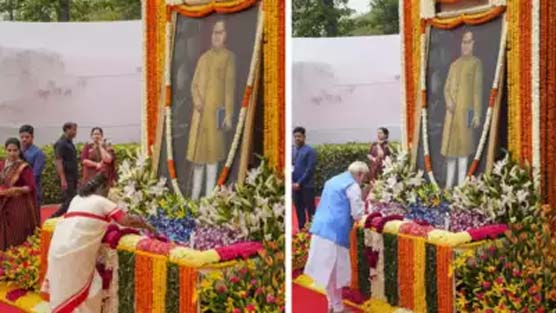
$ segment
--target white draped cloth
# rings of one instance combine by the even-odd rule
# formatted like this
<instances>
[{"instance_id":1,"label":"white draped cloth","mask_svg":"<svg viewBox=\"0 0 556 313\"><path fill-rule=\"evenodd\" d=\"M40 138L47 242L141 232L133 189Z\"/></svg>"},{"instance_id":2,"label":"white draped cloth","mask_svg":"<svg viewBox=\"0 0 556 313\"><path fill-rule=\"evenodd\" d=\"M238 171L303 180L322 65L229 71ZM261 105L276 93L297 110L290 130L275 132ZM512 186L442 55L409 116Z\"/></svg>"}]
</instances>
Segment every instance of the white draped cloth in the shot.
<instances>
[{"instance_id":1,"label":"white draped cloth","mask_svg":"<svg viewBox=\"0 0 556 313\"><path fill-rule=\"evenodd\" d=\"M86 197L76 196L71 202L67 214L57 225L52 238L48 255L48 265L46 277L42 291L49 295L52 313L100 313L102 304L102 280L96 269L96 262L102 239L111 220L119 220L125 213L117 207L115 203L101 196L91 195Z\"/></svg>"},{"instance_id":2,"label":"white draped cloth","mask_svg":"<svg viewBox=\"0 0 556 313\"><path fill-rule=\"evenodd\" d=\"M335 281L336 286L330 286L338 289L350 284L351 276L351 267L349 249L339 245L327 239L322 238L317 235L312 235L309 253L304 273L312 278L317 286L322 287L328 287L330 281ZM364 206L362 199L360 186L356 182L346 190L346 194L349 200L351 213L354 220L359 220L363 214ZM331 277L334 271L336 277Z\"/></svg>"}]
</instances>

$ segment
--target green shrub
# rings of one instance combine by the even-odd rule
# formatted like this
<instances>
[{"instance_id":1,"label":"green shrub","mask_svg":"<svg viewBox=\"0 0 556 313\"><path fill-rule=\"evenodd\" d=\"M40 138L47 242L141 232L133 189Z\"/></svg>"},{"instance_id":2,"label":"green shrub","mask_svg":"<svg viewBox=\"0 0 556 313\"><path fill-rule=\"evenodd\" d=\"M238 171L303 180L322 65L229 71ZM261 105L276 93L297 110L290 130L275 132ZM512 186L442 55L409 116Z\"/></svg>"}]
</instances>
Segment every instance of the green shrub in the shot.
<instances>
[{"instance_id":1,"label":"green shrub","mask_svg":"<svg viewBox=\"0 0 556 313\"><path fill-rule=\"evenodd\" d=\"M41 148L44 153L45 153L46 157L45 167L41 177L42 185L42 190L43 204L55 204L61 202L61 195L60 184L55 165L55 159L53 145L46 145ZM116 164L118 164L129 158L127 151L139 148L139 144L119 144L114 146L116 157ZM5 155L4 146L0 147L0 159L4 159ZM78 144L76 147L79 153L78 158L83 148L83 144Z\"/></svg>"},{"instance_id":2,"label":"green shrub","mask_svg":"<svg viewBox=\"0 0 556 313\"><path fill-rule=\"evenodd\" d=\"M315 177L315 185L317 194L321 194L325 181L340 173L347 170L347 168L353 161L359 161L368 162L367 156L370 145L369 143L347 143L345 144L331 144L315 145L314 148L317 154L317 161ZM400 145L396 142L391 142L390 145Z\"/></svg>"}]
</instances>

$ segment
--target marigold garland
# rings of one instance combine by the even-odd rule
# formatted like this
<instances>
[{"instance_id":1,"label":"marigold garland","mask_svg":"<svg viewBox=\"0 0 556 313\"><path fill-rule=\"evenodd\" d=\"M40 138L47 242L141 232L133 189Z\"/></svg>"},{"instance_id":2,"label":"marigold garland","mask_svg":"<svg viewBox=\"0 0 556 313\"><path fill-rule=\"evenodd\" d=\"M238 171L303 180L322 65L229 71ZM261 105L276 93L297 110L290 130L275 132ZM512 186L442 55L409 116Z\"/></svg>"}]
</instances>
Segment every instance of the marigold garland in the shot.
<instances>
[{"instance_id":1,"label":"marigold garland","mask_svg":"<svg viewBox=\"0 0 556 313\"><path fill-rule=\"evenodd\" d=\"M532 128L531 113L532 97L531 74L532 74L531 53L531 32L532 28L531 17L532 5L531 1L520 1L520 14L519 18L520 22L519 35L520 49L519 53L521 70L520 71L521 78L520 85L520 94L522 95L520 103L521 139L521 152L520 159L522 163L527 163L531 164L532 158L532 136L531 132Z\"/></svg>"},{"instance_id":2,"label":"marigold garland","mask_svg":"<svg viewBox=\"0 0 556 313\"><path fill-rule=\"evenodd\" d=\"M171 10L174 10L180 14L189 17L200 18L205 17L213 13L227 14L236 13L248 9L257 3L260 0L239 0L235 1L217 2L215 1L205 5L184 5L186 4L169 6Z\"/></svg>"},{"instance_id":3,"label":"marigold garland","mask_svg":"<svg viewBox=\"0 0 556 313\"><path fill-rule=\"evenodd\" d=\"M459 16L451 18L435 18L427 20L427 23L437 28L442 29L452 29L457 27L463 24L472 25L476 25L486 23L496 18L505 12L506 8L505 6L500 6L492 8L491 10L485 12L470 14L463 14Z\"/></svg>"},{"instance_id":4,"label":"marigold garland","mask_svg":"<svg viewBox=\"0 0 556 313\"><path fill-rule=\"evenodd\" d=\"M270 165L277 168L279 173L284 169L285 146L285 50L285 1L277 0L265 0L265 23L264 36L265 40L263 49L264 55L264 64L263 69L265 109L264 110L264 155L269 158Z\"/></svg>"},{"instance_id":5,"label":"marigold garland","mask_svg":"<svg viewBox=\"0 0 556 313\"><path fill-rule=\"evenodd\" d=\"M46 272L48 265L48 252L53 233L50 231L43 229L42 229L40 233L40 264L39 285L43 283L46 273Z\"/></svg>"},{"instance_id":6,"label":"marigold garland","mask_svg":"<svg viewBox=\"0 0 556 313\"><path fill-rule=\"evenodd\" d=\"M191 267L184 266L180 266L179 269L180 293L179 296L179 313L197 313L197 293L196 286L198 278L198 274L196 269Z\"/></svg>"},{"instance_id":7,"label":"marigold garland","mask_svg":"<svg viewBox=\"0 0 556 313\"><path fill-rule=\"evenodd\" d=\"M419 97L420 93L420 83L421 79L420 74L424 68L424 66L421 62L424 56L422 53L422 44L426 42L422 41L424 36L420 27L412 27L412 48L413 54L412 59L412 63L414 73L412 78L413 80L414 92L411 96L415 98ZM421 21L421 1L425 0L412 0L411 14L412 16L412 25L418 25ZM415 128L415 121L413 121L412 127L413 133ZM415 99L414 104L414 110L417 105L416 99ZM413 111L412 112L412 120L413 118Z\"/></svg>"},{"instance_id":8,"label":"marigold garland","mask_svg":"<svg viewBox=\"0 0 556 313\"><path fill-rule=\"evenodd\" d=\"M405 308L412 309L414 308L414 258L413 240L409 237L404 235L398 235L398 274L400 301L400 306Z\"/></svg>"},{"instance_id":9,"label":"marigold garland","mask_svg":"<svg viewBox=\"0 0 556 313\"><path fill-rule=\"evenodd\" d=\"M405 128L408 145L412 145L413 141L413 123L414 125L413 113L415 109L415 88L414 83L413 54L413 32L411 31L413 26L412 5L413 1L409 0L404 0L403 3L403 27L404 25L403 37L404 61L404 79L406 99L406 110L405 108L406 123Z\"/></svg>"},{"instance_id":10,"label":"marigold garland","mask_svg":"<svg viewBox=\"0 0 556 313\"><path fill-rule=\"evenodd\" d=\"M426 312L427 308L426 297L426 284L425 286L426 262L425 239L423 238L415 237L411 240L413 241L414 261L413 259L414 269L414 273L413 294L414 298L413 300L414 306L413 310L416 312Z\"/></svg>"},{"instance_id":11,"label":"marigold garland","mask_svg":"<svg viewBox=\"0 0 556 313\"><path fill-rule=\"evenodd\" d=\"M358 254L358 245L357 234L358 236L357 226L354 226L350 233L350 252L351 274L351 289L355 290L359 290L359 285Z\"/></svg>"},{"instance_id":12,"label":"marigold garland","mask_svg":"<svg viewBox=\"0 0 556 313\"><path fill-rule=\"evenodd\" d=\"M135 311L138 313L149 313L153 312L153 294L155 293L153 287L153 258L146 254L141 252L136 252L135 259Z\"/></svg>"},{"instance_id":13,"label":"marigold garland","mask_svg":"<svg viewBox=\"0 0 556 313\"><path fill-rule=\"evenodd\" d=\"M437 253L436 259L437 265L437 281L438 303L438 313L449 313L453 312L453 299L454 295L453 274L450 268L453 260L453 253L451 247L441 245L436 247Z\"/></svg>"},{"instance_id":14,"label":"marigold garland","mask_svg":"<svg viewBox=\"0 0 556 313\"><path fill-rule=\"evenodd\" d=\"M153 278L152 276L153 282L152 281L153 291L153 313L162 313L166 312L166 302L165 302L167 290L167 258L162 256L154 255L156 256L152 256Z\"/></svg>"},{"instance_id":15,"label":"marigold garland","mask_svg":"<svg viewBox=\"0 0 556 313\"><path fill-rule=\"evenodd\" d=\"M508 43L509 47L508 60L508 118L508 148L513 157L518 161L521 157L521 147L520 143L521 137L521 120L520 104L521 98L520 85L521 79L520 56L520 35L521 31L511 31ZM509 29L514 30L520 29L520 1L510 1L508 4L508 17Z\"/></svg>"},{"instance_id":16,"label":"marigold garland","mask_svg":"<svg viewBox=\"0 0 556 313\"><path fill-rule=\"evenodd\" d=\"M554 132L554 125L556 125L556 43L553 39L556 35L556 3L553 1L541 1L540 18L540 71L540 93L541 97L540 120L540 138L541 160L541 191L545 199L552 207L556 207L556 132Z\"/></svg>"}]
</instances>

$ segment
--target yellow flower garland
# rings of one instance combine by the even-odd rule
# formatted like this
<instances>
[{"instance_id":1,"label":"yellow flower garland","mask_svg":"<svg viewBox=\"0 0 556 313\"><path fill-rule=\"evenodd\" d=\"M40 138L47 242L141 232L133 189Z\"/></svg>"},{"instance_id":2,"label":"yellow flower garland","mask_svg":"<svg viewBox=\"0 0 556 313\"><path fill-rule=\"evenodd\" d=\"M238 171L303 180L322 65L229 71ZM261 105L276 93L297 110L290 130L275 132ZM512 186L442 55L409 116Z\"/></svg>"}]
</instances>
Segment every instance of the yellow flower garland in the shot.
<instances>
[{"instance_id":1,"label":"yellow flower garland","mask_svg":"<svg viewBox=\"0 0 556 313\"><path fill-rule=\"evenodd\" d=\"M193 267L201 267L208 264L220 262L220 257L215 250L200 251L188 248L182 247L178 247L171 250L169 258L171 262L184 266Z\"/></svg>"},{"instance_id":2,"label":"yellow flower garland","mask_svg":"<svg viewBox=\"0 0 556 313\"><path fill-rule=\"evenodd\" d=\"M509 1L508 6L508 20L510 32L509 33L509 50L507 62L508 64L508 148L514 158L519 159L521 154L520 137L521 139L520 126L521 122L520 117L520 101L521 97L520 92L520 59L519 55L520 51L519 35L519 31L513 31L519 29L520 24L519 17L520 5L519 1Z\"/></svg>"},{"instance_id":3,"label":"yellow flower garland","mask_svg":"<svg viewBox=\"0 0 556 313\"><path fill-rule=\"evenodd\" d=\"M427 312L426 293L425 277L426 273L426 258L425 243L425 239L417 237L413 239L414 261L414 282L413 287L414 289L413 294L414 298L413 303L414 305L413 310L416 312Z\"/></svg>"},{"instance_id":4,"label":"yellow flower garland","mask_svg":"<svg viewBox=\"0 0 556 313\"><path fill-rule=\"evenodd\" d=\"M152 285L153 287L153 309L152 313L165 313L166 311L165 305L167 273L167 258L159 255L153 255L153 281Z\"/></svg>"}]
</instances>

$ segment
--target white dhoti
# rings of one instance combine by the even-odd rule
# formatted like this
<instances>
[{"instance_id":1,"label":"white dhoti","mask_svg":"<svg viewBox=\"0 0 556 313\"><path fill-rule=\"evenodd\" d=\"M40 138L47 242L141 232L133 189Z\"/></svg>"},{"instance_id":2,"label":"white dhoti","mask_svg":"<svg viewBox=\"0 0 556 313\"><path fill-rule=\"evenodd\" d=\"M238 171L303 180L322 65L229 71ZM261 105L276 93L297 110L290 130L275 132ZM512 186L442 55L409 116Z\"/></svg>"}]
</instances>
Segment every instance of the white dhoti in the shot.
<instances>
[{"instance_id":1,"label":"white dhoti","mask_svg":"<svg viewBox=\"0 0 556 313\"><path fill-rule=\"evenodd\" d=\"M325 288L327 292L328 304L329 308L337 312L343 310L342 297L342 288L348 286L351 281L351 267L349 249L338 245L331 241L320 237L316 235L312 235L309 254L304 273L311 277L317 286Z\"/></svg>"}]
</instances>

